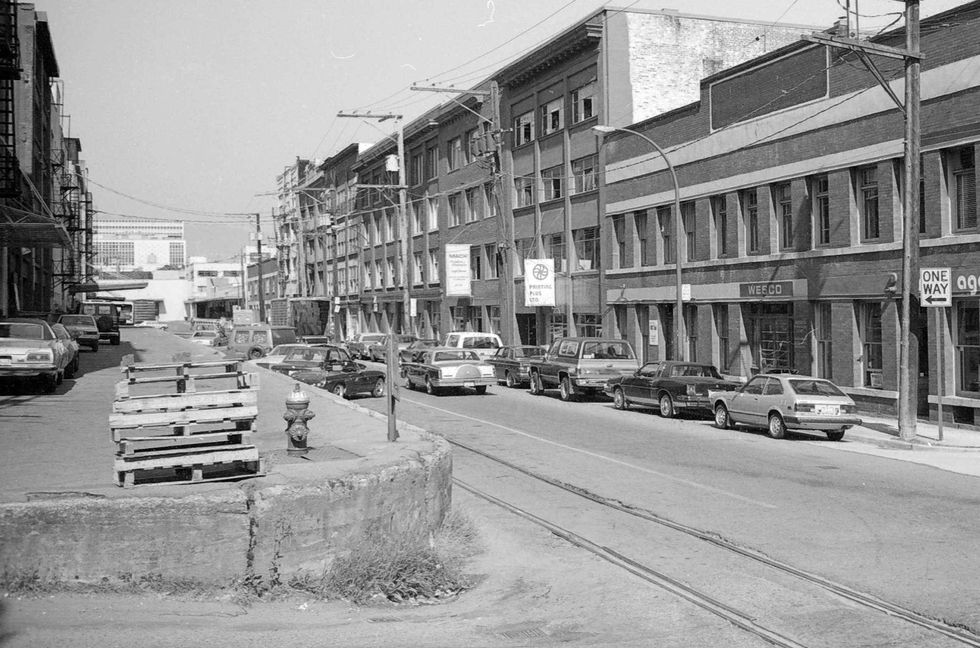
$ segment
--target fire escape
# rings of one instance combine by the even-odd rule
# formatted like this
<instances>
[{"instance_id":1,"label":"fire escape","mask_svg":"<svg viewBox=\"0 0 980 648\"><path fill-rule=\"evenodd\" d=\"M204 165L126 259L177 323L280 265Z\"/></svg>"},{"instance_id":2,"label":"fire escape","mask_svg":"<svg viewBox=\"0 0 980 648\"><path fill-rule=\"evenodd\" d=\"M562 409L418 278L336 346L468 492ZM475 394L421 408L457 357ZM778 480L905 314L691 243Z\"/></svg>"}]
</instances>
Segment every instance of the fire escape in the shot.
<instances>
[{"instance_id":1,"label":"fire escape","mask_svg":"<svg viewBox=\"0 0 980 648\"><path fill-rule=\"evenodd\" d=\"M3 144L0 148L0 198L18 198L20 190L19 165L15 148L14 81L20 79L20 49L17 34L17 3L7 0L0 3L0 140Z\"/></svg>"}]
</instances>

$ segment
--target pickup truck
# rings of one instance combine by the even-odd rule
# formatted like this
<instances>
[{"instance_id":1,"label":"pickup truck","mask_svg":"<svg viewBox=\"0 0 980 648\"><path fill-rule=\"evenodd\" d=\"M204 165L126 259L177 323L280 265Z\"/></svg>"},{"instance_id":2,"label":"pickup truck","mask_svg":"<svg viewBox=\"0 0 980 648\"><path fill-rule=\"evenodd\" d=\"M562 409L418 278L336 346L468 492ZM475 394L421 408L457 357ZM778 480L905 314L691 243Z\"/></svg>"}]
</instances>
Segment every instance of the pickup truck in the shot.
<instances>
[{"instance_id":1,"label":"pickup truck","mask_svg":"<svg viewBox=\"0 0 980 648\"><path fill-rule=\"evenodd\" d=\"M602 392L608 379L624 375L631 375L639 369L639 363L630 343L624 340L594 337L566 337L554 341L543 356L532 358L529 363L530 390L532 394L543 394L546 389L558 388L562 401L574 400L580 395L592 395Z\"/></svg>"}]
</instances>

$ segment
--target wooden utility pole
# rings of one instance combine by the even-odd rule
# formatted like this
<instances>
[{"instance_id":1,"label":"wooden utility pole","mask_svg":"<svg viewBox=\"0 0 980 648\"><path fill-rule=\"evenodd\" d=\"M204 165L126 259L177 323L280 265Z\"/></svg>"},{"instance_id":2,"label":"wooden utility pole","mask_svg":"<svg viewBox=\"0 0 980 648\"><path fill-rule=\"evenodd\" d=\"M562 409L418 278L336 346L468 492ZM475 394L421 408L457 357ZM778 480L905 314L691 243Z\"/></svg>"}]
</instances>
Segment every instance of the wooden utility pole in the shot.
<instances>
[{"instance_id":1,"label":"wooden utility pole","mask_svg":"<svg viewBox=\"0 0 980 648\"><path fill-rule=\"evenodd\" d=\"M920 0L896 0L905 3L905 23L906 47L902 49L859 40L855 38L820 34L802 36L806 40L853 51L903 113L905 118L904 148L902 267L901 286L898 393L898 424L902 440L913 440L916 435L918 376L913 368L917 363L917 349L911 327L913 302L918 308L918 300L913 292L918 281L919 249L920 133L920 14ZM872 61L870 55L902 59L905 67L904 100L899 99Z\"/></svg>"},{"instance_id":2,"label":"wooden utility pole","mask_svg":"<svg viewBox=\"0 0 980 648\"><path fill-rule=\"evenodd\" d=\"M258 261L258 289L259 311L259 318L261 324L266 322L264 290L263 261L262 246L262 237L259 212L255 214L257 251Z\"/></svg>"}]
</instances>

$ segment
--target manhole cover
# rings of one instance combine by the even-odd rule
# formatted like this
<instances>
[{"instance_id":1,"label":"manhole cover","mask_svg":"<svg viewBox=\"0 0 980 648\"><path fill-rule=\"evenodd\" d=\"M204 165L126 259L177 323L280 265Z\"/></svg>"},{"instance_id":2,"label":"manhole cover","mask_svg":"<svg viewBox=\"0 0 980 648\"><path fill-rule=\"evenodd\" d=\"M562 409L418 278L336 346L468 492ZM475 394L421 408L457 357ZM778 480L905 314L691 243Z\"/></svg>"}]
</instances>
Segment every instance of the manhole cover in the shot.
<instances>
[{"instance_id":1,"label":"manhole cover","mask_svg":"<svg viewBox=\"0 0 980 648\"><path fill-rule=\"evenodd\" d=\"M273 464L284 464L297 463L320 462L355 459L359 458L362 456L334 446L311 447L305 455L291 455L284 449L276 450L266 454Z\"/></svg>"}]
</instances>

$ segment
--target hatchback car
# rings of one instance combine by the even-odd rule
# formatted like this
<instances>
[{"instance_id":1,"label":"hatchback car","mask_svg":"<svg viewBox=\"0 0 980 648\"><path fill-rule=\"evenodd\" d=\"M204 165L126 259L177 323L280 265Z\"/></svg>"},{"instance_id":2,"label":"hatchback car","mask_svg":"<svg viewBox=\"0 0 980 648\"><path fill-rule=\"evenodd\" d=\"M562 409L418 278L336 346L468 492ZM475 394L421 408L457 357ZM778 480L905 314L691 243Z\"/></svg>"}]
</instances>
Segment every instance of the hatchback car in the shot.
<instances>
[{"instance_id":1,"label":"hatchback car","mask_svg":"<svg viewBox=\"0 0 980 648\"><path fill-rule=\"evenodd\" d=\"M847 429L863 422L856 414L856 406L853 400L828 380L792 374L761 374L752 378L737 391L710 392L717 427L730 428L738 425L766 429L772 438L783 438L788 430L821 431L833 442L842 439Z\"/></svg>"}]
</instances>

